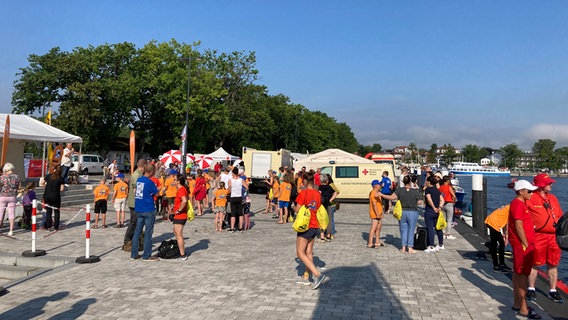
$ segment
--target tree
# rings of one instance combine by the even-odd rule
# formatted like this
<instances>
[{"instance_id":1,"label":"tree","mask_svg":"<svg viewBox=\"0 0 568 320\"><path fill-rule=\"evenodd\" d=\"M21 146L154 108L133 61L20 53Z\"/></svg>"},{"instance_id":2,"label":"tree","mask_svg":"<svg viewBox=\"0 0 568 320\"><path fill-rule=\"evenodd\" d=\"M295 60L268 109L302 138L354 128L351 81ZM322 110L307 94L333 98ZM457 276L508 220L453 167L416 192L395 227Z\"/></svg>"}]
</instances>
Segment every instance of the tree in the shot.
<instances>
[{"instance_id":1,"label":"tree","mask_svg":"<svg viewBox=\"0 0 568 320\"><path fill-rule=\"evenodd\" d=\"M414 142L410 142L409 144L410 158L410 162L413 163L415 159L417 159L417 154L416 156L417 151L417 147L415 143ZM417 162L419 161L415 161Z\"/></svg>"},{"instance_id":2,"label":"tree","mask_svg":"<svg viewBox=\"0 0 568 320\"><path fill-rule=\"evenodd\" d=\"M438 147L436 143L432 144L428 153L427 159L427 163L433 164L431 163L437 163L437 155Z\"/></svg>"},{"instance_id":3,"label":"tree","mask_svg":"<svg viewBox=\"0 0 568 320\"><path fill-rule=\"evenodd\" d=\"M532 150L535 155L537 156L538 160L537 166L543 169L554 169L556 166L556 160L554 156L554 149L556 142L550 139L540 139L534 143Z\"/></svg>"},{"instance_id":4,"label":"tree","mask_svg":"<svg viewBox=\"0 0 568 320\"><path fill-rule=\"evenodd\" d=\"M448 146L445 145L445 149L446 151L443 157L446 164L447 165L451 164L456 157L457 157L457 153L455 148L450 144L446 145Z\"/></svg>"},{"instance_id":5,"label":"tree","mask_svg":"<svg viewBox=\"0 0 568 320\"><path fill-rule=\"evenodd\" d=\"M513 143L505 146L500 149L504 152L503 158L504 162L504 165L511 168L515 168L518 166L518 162L519 158L523 155L523 151L519 148L517 144Z\"/></svg>"},{"instance_id":6,"label":"tree","mask_svg":"<svg viewBox=\"0 0 568 320\"><path fill-rule=\"evenodd\" d=\"M481 158L481 152L480 148L476 145L468 144L462 149L462 155L465 162L470 162L479 163L479 162Z\"/></svg>"}]
</instances>

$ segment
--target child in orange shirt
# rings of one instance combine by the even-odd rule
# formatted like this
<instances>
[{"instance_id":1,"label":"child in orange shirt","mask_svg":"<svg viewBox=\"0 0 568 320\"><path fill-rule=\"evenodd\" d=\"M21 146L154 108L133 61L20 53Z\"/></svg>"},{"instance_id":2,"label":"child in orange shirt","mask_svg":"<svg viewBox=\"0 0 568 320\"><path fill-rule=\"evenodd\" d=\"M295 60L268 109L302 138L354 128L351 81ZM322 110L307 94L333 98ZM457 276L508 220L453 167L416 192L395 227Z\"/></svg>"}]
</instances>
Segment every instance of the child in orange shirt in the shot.
<instances>
[{"instance_id":1,"label":"child in orange shirt","mask_svg":"<svg viewBox=\"0 0 568 320\"><path fill-rule=\"evenodd\" d=\"M115 184L114 189L113 197L114 207L116 211L116 228L122 228L124 225L124 221L127 196L128 196L128 184L124 180L124 174L120 173L116 175L117 184Z\"/></svg>"},{"instance_id":2,"label":"child in orange shirt","mask_svg":"<svg viewBox=\"0 0 568 320\"><path fill-rule=\"evenodd\" d=\"M290 172L283 175L283 180L280 186L278 194L279 194L278 202L279 214L279 219L278 223L281 224L288 222L288 207L290 199L292 188L292 184L291 184L293 177Z\"/></svg>"},{"instance_id":3,"label":"child in orange shirt","mask_svg":"<svg viewBox=\"0 0 568 320\"><path fill-rule=\"evenodd\" d=\"M108 198L110 194L110 190L108 186L106 186L106 177L100 178L100 184L93 190L95 206L94 204L95 218L95 223L93 227L94 229L98 228L98 224L99 214L103 215L102 216L102 228L107 228L106 221L107 204Z\"/></svg>"},{"instance_id":4,"label":"child in orange shirt","mask_svg":"<svg viewBox=\"0 0 568 320\"><path fill-rule=\"evenodd\" d=\"M225 184L222 180L219 184L219 189L215 191L215 206L214 210L215 216L214 220L215 226L215 231L222 231L222 226L224 218L226 211L226 207L229 194L229 190L225 189Z\"/></svg>"}]
</instances>

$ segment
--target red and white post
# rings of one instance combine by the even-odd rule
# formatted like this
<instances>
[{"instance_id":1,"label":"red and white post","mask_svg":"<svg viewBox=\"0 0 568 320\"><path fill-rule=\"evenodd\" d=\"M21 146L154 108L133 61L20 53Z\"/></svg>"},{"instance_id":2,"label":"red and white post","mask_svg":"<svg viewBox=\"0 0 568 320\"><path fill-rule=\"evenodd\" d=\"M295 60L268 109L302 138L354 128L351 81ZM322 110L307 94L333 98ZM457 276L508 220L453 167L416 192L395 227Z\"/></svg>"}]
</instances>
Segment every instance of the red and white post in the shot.
<instances>
[{"instance_id":1,"label":"red and white post","mask_svg":"<svg viewBox=\"0 0 568 320\"><path fill-rule=\"evenodd\" d=\"M32 236L32 248L30 252L30 250L22 252L22 256L27 257L33 257L42 256L46 254L46 250L40 250L36 249L36 242L37 220L37 200L34 199L32 203Z\"/></svg>"},{"instance_id":2,"label":"red and white post","mask_svg":"<svg viewBox=\"0 0 568 320\"><path fill-rule=\"evenodd\" d=\"M85 256L83 257L79 257L76 259L76 263L90 263L99 262L100 260L101 259L97 256L91 256L90 253L90 209L91 205L87 203L86 210L86 233L85 252Z\"/></svg>"}]
</instances>

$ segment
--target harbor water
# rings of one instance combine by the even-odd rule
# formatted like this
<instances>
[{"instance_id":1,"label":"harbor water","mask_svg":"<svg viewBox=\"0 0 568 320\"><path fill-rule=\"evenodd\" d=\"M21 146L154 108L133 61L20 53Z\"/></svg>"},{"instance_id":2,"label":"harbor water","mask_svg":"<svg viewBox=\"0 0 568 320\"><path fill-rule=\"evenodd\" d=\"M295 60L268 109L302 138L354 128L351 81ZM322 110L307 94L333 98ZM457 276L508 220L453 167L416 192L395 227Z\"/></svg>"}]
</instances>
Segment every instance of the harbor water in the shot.
<instances>
[{"instance_id":1,"label":"harbor water","mask_svg":"<svg viewBox=\"0 0 568 320\"><path fill-rule=\"evenodd\" d=\"M502 206L510 203L515 196L514 190L507 187L507 184L512 181L510 177L490 177L486 177L487 183L487 206L488 214ZM557 197L565 215L568 210L568 178L562 177L552 177L556 182L552 187L551 193ZM472 176L458 176L459 180L460 186L464 188L466 195L463 202L471 203L472 187ZM559 279L568 285L568 251L562 251L562 258L559 267ZM518 179L525 179L532 182L533 177L518 177Z\"/></svg>"}]
</instances>

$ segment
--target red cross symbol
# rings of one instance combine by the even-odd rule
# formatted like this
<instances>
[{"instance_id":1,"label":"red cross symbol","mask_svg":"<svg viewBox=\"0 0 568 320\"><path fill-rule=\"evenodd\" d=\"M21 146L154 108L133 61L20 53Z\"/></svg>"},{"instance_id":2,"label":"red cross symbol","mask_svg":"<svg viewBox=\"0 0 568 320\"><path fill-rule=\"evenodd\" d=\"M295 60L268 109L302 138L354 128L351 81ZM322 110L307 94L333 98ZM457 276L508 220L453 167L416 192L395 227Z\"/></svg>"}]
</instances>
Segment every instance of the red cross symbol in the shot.
<instances>
[{"instance_id":1,"label":"red cross symbol","mask_svg":"<svg viewBox=\"0 0 568 320\"><path fill-rule=\"evenodd\" d=\"M370 172L366 170L368 169L365 169L361 172L365 175L366 175Z\"/></svg>"}]
</instances>

